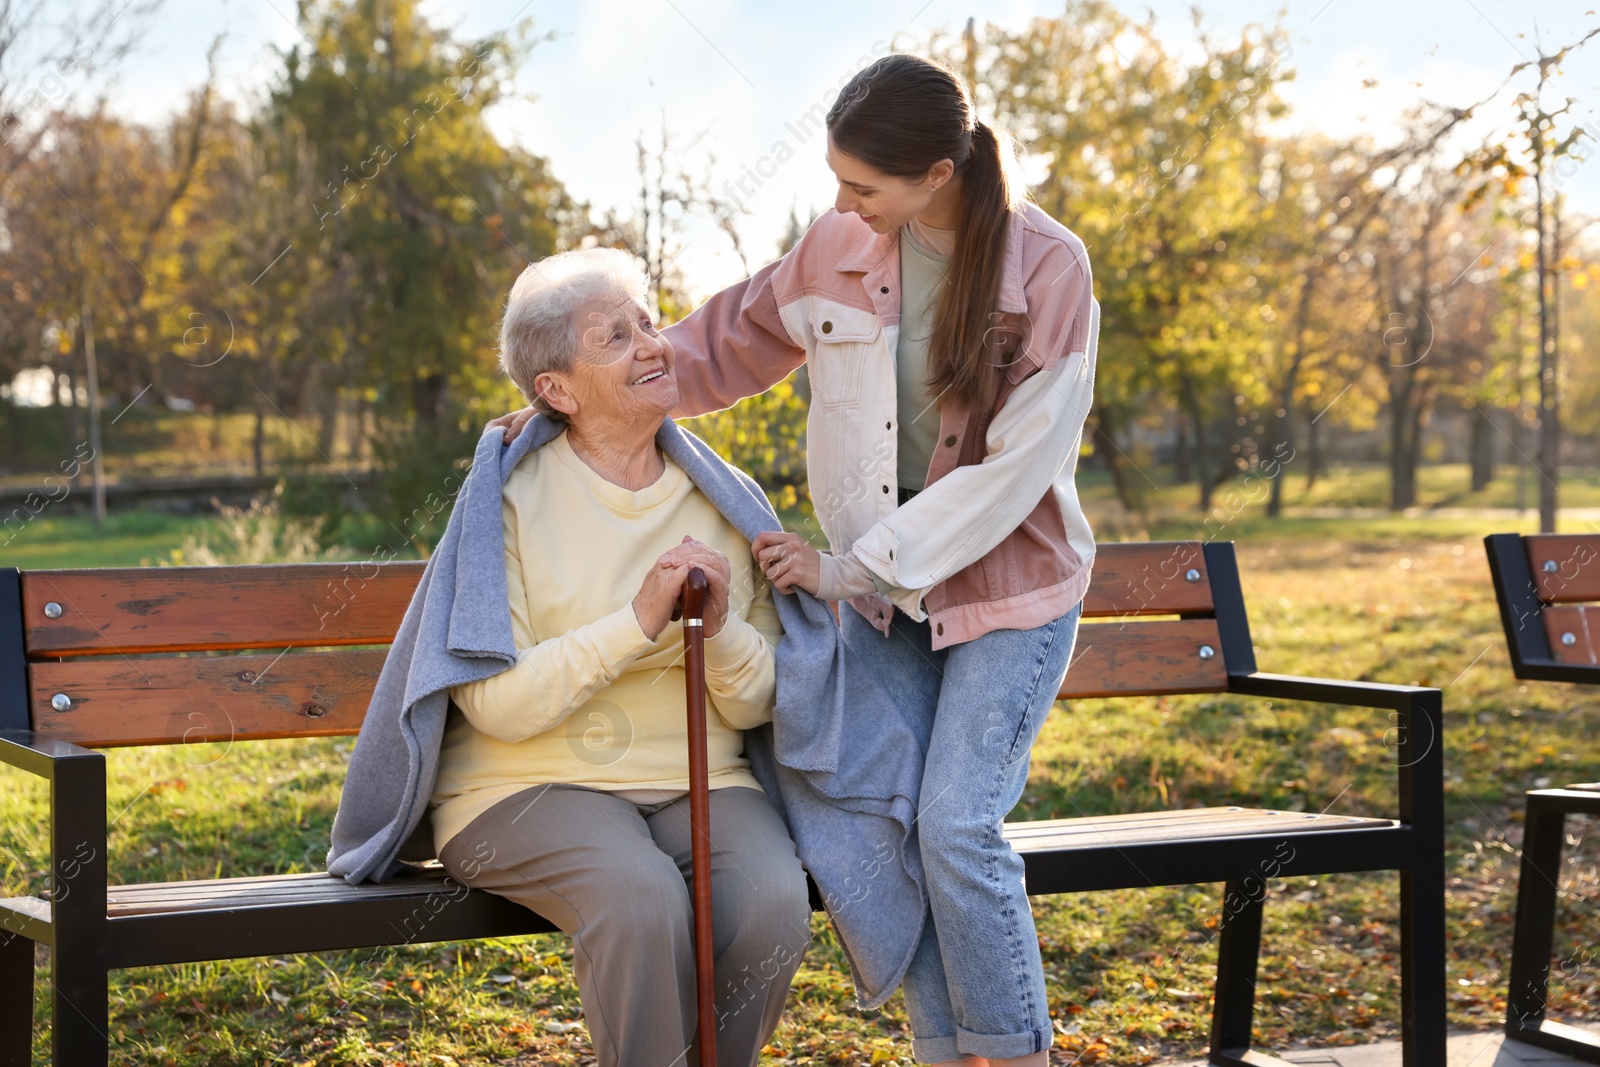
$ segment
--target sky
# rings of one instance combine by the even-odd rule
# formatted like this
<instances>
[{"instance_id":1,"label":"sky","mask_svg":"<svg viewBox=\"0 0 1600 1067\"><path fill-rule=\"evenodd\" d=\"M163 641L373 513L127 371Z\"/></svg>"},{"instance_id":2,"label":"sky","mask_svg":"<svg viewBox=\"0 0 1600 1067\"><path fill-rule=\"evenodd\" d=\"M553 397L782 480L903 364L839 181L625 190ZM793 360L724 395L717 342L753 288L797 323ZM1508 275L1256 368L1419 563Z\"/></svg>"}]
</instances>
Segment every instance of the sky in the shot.
<instances>
[{"instance_id":1,"label":"sky","mask_svg":"<svg viewBox=\"0 0 1600 1067\"><path fill-rule=\"evenodd\" d=\"M659 137L663 114L692 172L709 173L714 190L734 193L746 209L737 222L751 271L773 257L792 206L803 220L831 206L836 186L823 160L823 140L797 121L817 104L828 106L844 80L893 45L910 51L933 30L959 31L969 16L1015 28L1036 16L1073 17L1082 10L1077 1L992 0L980 6L948 0L813 1L804 6L719 0L471 0L424 0L425 16L464 38L477 37L531 16L536 33L554 35L535 46L517 82L518 96L490 112L495 133L547 157L571 193L599 208L629 210L637 197L636 137ZM1203 24L1214 38L1227 39L1247 24L1280 22L1289 31L1295 79L1282 88L1293 110L1282 132L1367 133L1381 142L1392 137L1402 111L1422 100L1457 105L1478 101L1502 83L1514 64L1534 58L1538 40L1552 50L1600 23L1599 0L1202 0ZM245 102L258 95L281 63L277 53L301 40L293 22L295 0L169 0L147 27L139 50L115 74L110 99L121 115L154 122L172 113L205 78L207 48L222 33L222 93ZM703 296L747 273L726 235L709 222L692 226L678 262L693 292ZM1573 116L1600 136L1600 40L1599 36L1567 63L1550 90L1550 99L1574 98ZM1181 55L1197 48L1190 0L1120 5L1132 17L1152 16L1163 43ZM1574 211L1600 216L1600 149L1561 183ZM1509 90L1485 108L1461 138L1464 148L1510 123L1514 113Z\"/></svg>"}]
</instances>

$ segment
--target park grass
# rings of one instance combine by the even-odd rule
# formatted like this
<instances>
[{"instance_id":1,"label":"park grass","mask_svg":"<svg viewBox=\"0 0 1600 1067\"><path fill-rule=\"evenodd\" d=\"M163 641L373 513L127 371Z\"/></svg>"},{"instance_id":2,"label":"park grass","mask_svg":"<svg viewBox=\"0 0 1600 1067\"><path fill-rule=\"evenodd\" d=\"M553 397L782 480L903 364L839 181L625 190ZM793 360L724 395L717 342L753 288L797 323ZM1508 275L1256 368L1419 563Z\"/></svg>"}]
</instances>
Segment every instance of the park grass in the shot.
<instances>
[{"instance_id":1,"label":"park grass","mask_svg":"<svg viewBox=\"0 0 1600 1067\"><path fill-rule=\"evenodd\" d=\"M1421 465L1418 470L1417 510L1424 512L1436 509L1538 508L1538 477L1533 471L1499 467L1497 477L1481 490L1472 491L1470 467L1459 462ZM1308 488L1303 470L1285 467L1282 504L1292 513L1298 509L1381 509L1389 506L1389 471L1383 464L1337 464L1321 475ZM1145 509L1157 512L1192 511L1198 504L1198 486L1173 482L1171 467L1148 465L1128 472L1127 479ZM1562 508L1600 508L1600 469L1567 466L1561 473L1559 495ZM1093 466L1080 470L1078 484L1086 508L1115 501L1115 491L1108 474ZM1226 483L1213 493L1213 506L1218 504L1241 482ZM1264 496L1265 489L1250 490Z\"/></svg>"},{"instance_id":2,"label":"park grass","mask_svg":"<svg viewBox=\"0 0 1600 1067\"><path fill-rule=\"evenodd\" d=\"M80 515L54 515L45 511L22 527L7 532L8 539L0 542L0 565L28 569L49 569L154 565L160 561L172 562L172 552L180 547L186 534L202 536L215 524L211 517L183 516L149 511L111 512L103 525L97 528L89 517Z\"/></svg>"},{"instance_id":3,"label":"park grass","mask_svg":"<svg viewBox=\"0 0 1600 1067\"><path fill-rule=\"evenodd\" d=\"M1222 536L1235 537L1262 670L1442 686L1445 691L1450 1023L1486 1029L1502 1023L1514 907L1522 791L1544 784L1600 779L1600 692L1512 679L1489 585L1481 535L1527 523L1421 519L1268 522L1252 514L1233 517ZM150 1065L591 1063L565 937L541 936L127 970L113 973L113 1062ZM1226 803L1392 816L1394 796L1388 713L1213 695L1060 704L1035 747L1032 779L1014 818L1044 818ZM319 870L352 740L319 740L109 751L112 881L145 881ZM1035 900L1060 1063L1138 1063L1202 1049L1207 1025L1222 888L1211 884ZM1259 1042L1273 1049L1358 1043L1398 1034L1397 875L1274 880L1267 902L1257 1015ZM883 1011L855 1011L842 951L820 918L786 1016L763 1062L794 1064L909 1064L909 1032L898 996ZM1582 951L1600 941L1594 909L1599 853L1590 824L1572 822L1556 953L1586 960L1551 987L1551 1015L1592 1025L1600 1015L1600 983ZM0 880L7 895L45 885L44 791L35 782L10 773L0 783ZM1195 536L1183 519L1160 519L1127 534ZM159 533L128 531L126 548L160 556Z\"/></svg>"}]
</instances>

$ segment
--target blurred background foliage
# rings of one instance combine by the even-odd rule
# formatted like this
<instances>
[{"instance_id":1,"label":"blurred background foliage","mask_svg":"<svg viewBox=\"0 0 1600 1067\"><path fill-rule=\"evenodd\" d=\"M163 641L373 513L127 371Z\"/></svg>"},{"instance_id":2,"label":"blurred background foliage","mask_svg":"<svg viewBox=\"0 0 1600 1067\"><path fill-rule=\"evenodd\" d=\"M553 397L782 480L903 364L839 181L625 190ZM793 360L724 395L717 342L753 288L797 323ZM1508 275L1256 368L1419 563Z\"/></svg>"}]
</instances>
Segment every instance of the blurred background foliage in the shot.
<instances>
[{"instance_id":1,"label":"blurred background foliage","mask_svg":"<svg viewBox=\"0 0 1600 1067\"><path fill-rule=\"evenodd\" d=\"M485 421L524 403L498 366L495 338L506 292L529 261L589 243L626 247L644 258L663 323L691 310L691 284L675 265L689 216L713 218L751 269L792 246L807 225L795 216L767 251L740 246L733 205L690 169L674 115L638 135L639 200L631 211L596 210L564 189L547 158L496 138L485 118L542 43L530 19L486 39L462 39L424 18L414 0L305 0L296 16L304 41L279 54L267 89L249 106L219 98L209 81L163 126L116 119L104 105L38 98L0 65L0 294L0 482L31 484L89 436L89 341L104 425L99 453L109 478L245 472L276 481L282 515L317 517L324 549L403 539L425 554L447 517L422 505L460 472ZM936 31L895 45L940 58L968 78L983 115L1019 136L1032 197L1086 241L1103 314L1095 404L1083 445L1085 477L1108 485L1125 513L1143 515L1157 500L1206 514L1243 483L1264 486L1267 514L1318 498L1318 481L1352 464L1382 471L1384 507L1427 505L1425 467L1466 463L1474 495L1515 470L1518 504L1534 485L1543 294L1552 383L1566 399L1563 461L1576 471L1600 465L1599 256L1562 200L1563 168L1593 152L1592 138L1535 91L1417 106L1397 142L1286 133L1280 87L1295 75L1290 35L1277 23L1214 40L1196 17L1196 47L1177 56L1142 22L1103 0L1088 0L1071 16ZM784 511L806 511L804 371L769 393L690 423L723 454L758 477ZM1514 118L1502 140L1463 151L1451 132L1484 106ZM55 57L64 72L84 61L81 43Z\"/></svg>"}]
</instances>

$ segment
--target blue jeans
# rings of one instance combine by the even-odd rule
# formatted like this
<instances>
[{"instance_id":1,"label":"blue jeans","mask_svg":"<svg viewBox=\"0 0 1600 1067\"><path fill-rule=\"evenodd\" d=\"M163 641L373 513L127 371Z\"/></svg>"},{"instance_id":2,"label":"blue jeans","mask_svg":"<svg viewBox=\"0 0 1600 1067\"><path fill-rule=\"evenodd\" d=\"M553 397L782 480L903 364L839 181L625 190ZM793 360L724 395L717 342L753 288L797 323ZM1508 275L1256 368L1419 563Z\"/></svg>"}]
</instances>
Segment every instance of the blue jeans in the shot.
<instances>
[{"instance_id":1,"label":"blue jeans","mask_svg":"<svg viewBox=\"0 0 1600 1067\"><path fill-rule=\"evenodd\" d=\"M1037 937L1025 888L1023 862L1001 835L1001 822L1018 801L1026 782L1031 748L1053 704L1072 655L1082 604L1058 619L1031 630L1001 630L935 652L928 622L916 623L897 609L887 639L848 606L840 612L844 641L875 675L901 696L908 716L928 742L916 824L931 905L922 938L903 983L916 1060L935 1063L970 1056L1013 1058L1048 1049L1053 1039Z\"/></svg>"}]
</instances>

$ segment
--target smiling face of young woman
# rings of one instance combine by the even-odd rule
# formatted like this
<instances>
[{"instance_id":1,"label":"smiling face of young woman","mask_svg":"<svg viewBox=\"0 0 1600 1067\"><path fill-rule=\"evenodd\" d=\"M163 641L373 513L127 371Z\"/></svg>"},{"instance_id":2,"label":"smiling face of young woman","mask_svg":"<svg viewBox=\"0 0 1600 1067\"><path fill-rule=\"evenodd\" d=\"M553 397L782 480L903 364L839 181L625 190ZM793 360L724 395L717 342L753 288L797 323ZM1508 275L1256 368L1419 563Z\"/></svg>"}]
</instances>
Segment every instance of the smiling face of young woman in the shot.
<instances>
[{"instance_id":1,"label":"smiling face of young woman","mask_svg":"<svg viewBox=\"0 0 1600 1067\"><path fill-rule=\"evenodd\" d=\"M920 179L910 179L890 175L839 149L830 134L825 157L838 182L835 207L841 214L855 212L877 233L889 233L905 225L912 219L940 208L952 191L947 188L955 168L949 159L937 161ZM924 219L927 225L938 225L934 220Z\"/></svg>"}]
</instances>

